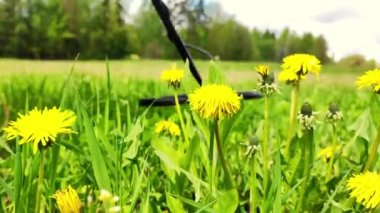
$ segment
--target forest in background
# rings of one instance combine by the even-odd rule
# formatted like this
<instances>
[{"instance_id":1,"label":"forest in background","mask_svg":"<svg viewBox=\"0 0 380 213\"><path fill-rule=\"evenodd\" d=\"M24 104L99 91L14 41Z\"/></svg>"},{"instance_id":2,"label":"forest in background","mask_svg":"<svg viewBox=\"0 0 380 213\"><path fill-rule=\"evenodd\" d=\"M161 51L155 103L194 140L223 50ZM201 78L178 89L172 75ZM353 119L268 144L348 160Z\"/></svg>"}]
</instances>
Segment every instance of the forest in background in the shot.
<instances>
[{"instance_id":1,"label":"forest in background","mask_svg":"<svg viewBox=\"0 0 380 213\"><path fill-rule=\"evenodd\" d=\"M142 58L163 59L178 59L178 54L166 37L165 30L149 1L145 1L134 16L129 13L129 0L0 0L0 57L6 57L40 59L73 59L79 52L82 59L103 59L107 56L112 59L119 59L128 58L132 55ZM323 62L327 62L331 60L327 54L328 44L323 36L309 33L298 35L290 29L285 29L281 32L275 32L268 30L250 29L240 23L224 11L217 2L204 0L168 0L167 4L172 12L172 19L177 29L186 43L198 46L208 51L213 55L223 60L246 60L279 61L286 55L298 52L314 54ZM195 58L206 59L204 55L193 52Z\"/></svg>"}]
</instances>

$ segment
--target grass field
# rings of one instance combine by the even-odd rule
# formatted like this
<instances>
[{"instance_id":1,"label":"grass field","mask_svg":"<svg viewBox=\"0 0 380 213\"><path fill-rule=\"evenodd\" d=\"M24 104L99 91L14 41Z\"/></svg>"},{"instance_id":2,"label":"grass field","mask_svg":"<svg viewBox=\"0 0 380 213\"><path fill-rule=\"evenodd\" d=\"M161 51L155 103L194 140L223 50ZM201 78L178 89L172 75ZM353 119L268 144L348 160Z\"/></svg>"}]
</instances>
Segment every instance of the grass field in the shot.
<instances>
[{"instance_id":1,"label":"grass field","mask_svg":"<svg viewBox=\"0 0 380 213\"><path fill-rule=\"evenodd\" d=\"M8 139L4 129L0 133L0 212L57 212L58 207L53 196L57 191L70 185L78 194L82 212L306 212L355 212L370 211L368 206L357 203L350 197L347 182L353 175L362 172L376 142L376 125L380 114L378 97L369 90L356 90L354 81L367 70L342 68L336 65L323 65L319 80L312 76L301 82L297 112L306 101L311 104L315 121L310 129L304 129L297 123L288 148L289 116L292 100L292 86L280 83L280 92L267 99L243 101L239 112L231 118L208 120L197 114L187 104L180 107L138 107L138 99L183 93L192 93L198 86L190 76L186 74L180 89L175 92L159 79L162 70L169 69L174 62L183 68L179 61L112 61L108 63L101 61L39 61L0 59L0 123L5 127L32 110L57 107L71 111L76 117L72 135L60 134L50 146L44 147L40 145L36 154L33 153L33 142L19 145L20 137ZM225 83L237 90L251 91L257 88L259 75L254 71L254 67L263 63L249 62L216 62L216 67L200 60L197 64L206 83ZM156 123L163 120L170 120L180 127L180 135L157 134ZM344 119L332 123L326 120L329 104L334 101L338 104ZM378 157L374 156L367 170L375 172L379 169ZM280 63L269 63L276 74L280 71ZM330 152L320 152L330 146ZM102 190L106 190L111 194L107 197Z\"/></svg>"},{"instance_id":2,"label":"grass field","mask_svg":"<svg viewBox=\"0 0 380 213\"><path fill-rule=\"evenodd\" d=\"M179 61L151 60L139 60L135 61L131 60L120 60L118 61L110 61L110 69L112 76L120 78L119 77L146 79L159 79L162 70L167 69L173 64L183 64ZM73 64L73 61L36 61L12 59L0 59L0 75L19 74L21 73L26 74L60 74L69 72ZM225 74L228 82L233 83L239 83L251 80L256 81L257 75L254 71L254 67L261 64L267 64L271 66L272 70L276 71L280 71L280 64L271 62L229 62L219 61L215 63ZM332 64L324 66L321 76L321 82L326 83L334 83L352 85L357 75L364 71L359 68L351 68ZM104 61L77 61L75 67L75 72L89 74L99 76L104 76L105 70L105 65ZM209 61L197 61L196 63L202 76L207 76Z\"/></svg>"}]
</instances>

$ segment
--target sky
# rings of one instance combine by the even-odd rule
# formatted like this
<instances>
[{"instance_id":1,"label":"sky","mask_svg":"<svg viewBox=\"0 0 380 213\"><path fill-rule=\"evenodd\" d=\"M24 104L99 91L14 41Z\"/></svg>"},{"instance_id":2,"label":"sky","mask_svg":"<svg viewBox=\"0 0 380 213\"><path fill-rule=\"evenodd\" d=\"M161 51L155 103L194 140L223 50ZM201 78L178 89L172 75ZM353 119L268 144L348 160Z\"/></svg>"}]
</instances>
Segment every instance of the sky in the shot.
<instances>
[{"instance_id":1,"label":"sky","mask_svg":"<svg viewBox=\"0 0 380 213\"><path fill-rule=\"evenodd\" d=\"M329 55L338 60L346 55L358 53L363 55L368 59L374 59L380 63L380 25L378 24L380 21L380 0L212 0L219 2L224 10L238 21L251 28L267 29L278 32L287 27L299 34L306 32L310 32L316 35L322 35L327 39L329 50ZM135 12L140 0L132 0L131 10Z\"/></svg>"}]
</instances>

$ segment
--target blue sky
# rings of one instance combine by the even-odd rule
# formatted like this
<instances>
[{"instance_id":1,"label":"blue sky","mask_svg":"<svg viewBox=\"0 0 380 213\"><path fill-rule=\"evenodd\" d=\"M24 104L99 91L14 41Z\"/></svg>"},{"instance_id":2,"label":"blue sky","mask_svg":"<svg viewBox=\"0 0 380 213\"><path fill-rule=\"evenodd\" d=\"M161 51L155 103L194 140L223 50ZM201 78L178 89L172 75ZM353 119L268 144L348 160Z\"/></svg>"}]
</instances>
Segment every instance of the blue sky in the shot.
<instances>
[{"instance_id":1,"label":"blue sky","mask_svg":"<svg viewBox=\"0 0 380 213\"><path fill-rule=\"evenodd\" d=\"M301 34L305 32L311 32L314 34L322 34L328 42L329 46L329 54L337 60L348 54L360 53L364 55L369 59L374 59L380 62L380 28L379 24L380 18L380 0L374 0L285 0L213 0L219 2L227 13L234 16L238 21L251 28L269 29L278 32L287 27ZM131 10L135 11L141 0L132 0Z\"/></svg>"}]
</instances>

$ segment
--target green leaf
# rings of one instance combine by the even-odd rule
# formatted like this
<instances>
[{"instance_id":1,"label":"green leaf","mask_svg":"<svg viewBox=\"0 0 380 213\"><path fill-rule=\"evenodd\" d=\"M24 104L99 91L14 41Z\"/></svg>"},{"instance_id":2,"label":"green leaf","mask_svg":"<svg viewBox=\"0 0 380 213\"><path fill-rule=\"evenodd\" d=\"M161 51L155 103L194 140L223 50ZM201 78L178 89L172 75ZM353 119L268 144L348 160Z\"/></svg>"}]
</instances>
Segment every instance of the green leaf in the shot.
<instances>
[{"instance_id":1,"label":"green leaf","mask_svg":"<svg viewBox=\"0 0 380 213\"><path fill-rule=\"evenodd\" d=\"M109 177L107 168L101 150L99 142L95 135L94 128L91 123L90 119L86 110L82 103L78 99L78 108L82 116L83 122L85 128L85 132L87 137L88 146L90 151L91 161L96 181L97 184L100 189L105 189L111 191L111 186L110 179Z\"/></svg>"},{"instance_id":2,"label":"green leaf","mask_svg":"<svg viewBox=\"0 0 380 213\"><path fill-rule=\"evenodd\" d=\"M166 193L166 201L169 208L171 212L180 213L184 213L186 212L181 202L175 198L170 195L170 194L166 192L165 195Z\"/></svg>"},{"instance_id":3,"label":"green leaf","mask_svg":"<svg viewBox=\"0 0 380 213\"><path fill-rule=\"evenodd\" d=\"M136 121L134 125L131 128L131 129L128 134L126 138L124 139L124 143L133 142L133 141L137 141L140 135L143 131L143 126L141 121L141 117L139 117Z\"/></svg>"},{"instance_id":4,"label":"green leaf","mask_svg":"<svg viewBox=\"0 0 380 213\"><path fill-rule=\"evenodd\" d=\"M376 133L376 128L372 120L372 117L370 113L370 109L368 107L357 119L355 122L348 127L348 130L353 131L355 131L355 135L352 137L352 141L356 141L354 140L358 137L361 137L365 139L367 141L371 141L371 139L375 137Z\"/></svg>"},{"instance_id":5,"label":"green leaf","mask_svg":"<svg viewBox=\"0 0 380 213\"><path fill-rule=\"evenodd\" d=\"M294 136L290 145L290 152L289 156L293 156L289 159L288 164L288 168L289 166L287 180L290 185L293 185L297 178L302 177L303 166L302 155L302 151L304 148L300 142L300 140L296 135L295 138Z\"/></svg>"},{"instance_id":6,"label":"green leaf","mask_svg":"<svg viewBox=\"0 0 380 213\"><path fill-rule=\"evenodd\" d=\"M152 143L152 145L156 154L163 162L169 169L174 169L178 170L179 167L180 169L180 162L183 157L183 155L182 155L167 144L165 143L161 140L153 140Z\"/></svg>"},{"instance_id":7,"label":"green leaf","mask_svg":"<svg viewBox=\"0 0 380 213\"><path fill-rule=\"evenodd\" d=\"M147 213L151 212L150 207L149 196L150 198L150 184L148 184L146 195L146 196L143 203L142 202L142 206L140 210L141 213Z\"/></svg>"},{"instance_id":8,"label":"green leaf","mask_svg":"<svg viewBox=\"0 0 380 213\"><path fill-rule=\"evenodd\" d=\"M226 80L223 72L219 69L215 63L216 62L211 61L209 65L209 72L208 79L208 83L213 84L225 84Z\"/></svg>"},{"instance_id":9,"label":"green leaf","mask_svg":"<svg viewBox=\"0 0 380 213\"><path fill-rule=\"evenodd\" d=\"M214 209L217 212L229 213L233 213L236 211L239 202L238 193L236 189L230 189L232 190L225 191L220 193L220 195L218 195L216 205L215 203Z\"/></svg>"},{"instance_id":10,"label":"green leaf","mask_svg":"<svg viewBox=\"0 0 380 213\"><path fill-rule=\"evenodd\" d=\"M139 175L135 180L132 185L134 186L133 191L132 189L133 194L132 195L130 209L134 209L136 205L139 198L140 191L143 185L142 183L143 179L145 176L145 171L148 165L146 162L146 159L144 159L143 164L144 165L140 172L138 171L137 166L134 166L133 169L133 174L135 175L139 174Z\"/></svg>"},{"instance_id":11,"label":"green leaf","mask_svg":"<svg viewBox=\"0 0 380 213\"><path fill-rule=\"evenodd\" d=\"M214 200L205 205L202 204L194 201L190 199L181 197L173 194L170 195L174 197L175 197L182 201L182 202L194 207L198 209L196 212L196 213L201 212L209 212L214 213L215 211L209 207L211 206L217 201L215 200Z\"/></svg>"}]
</instances>

